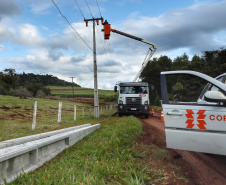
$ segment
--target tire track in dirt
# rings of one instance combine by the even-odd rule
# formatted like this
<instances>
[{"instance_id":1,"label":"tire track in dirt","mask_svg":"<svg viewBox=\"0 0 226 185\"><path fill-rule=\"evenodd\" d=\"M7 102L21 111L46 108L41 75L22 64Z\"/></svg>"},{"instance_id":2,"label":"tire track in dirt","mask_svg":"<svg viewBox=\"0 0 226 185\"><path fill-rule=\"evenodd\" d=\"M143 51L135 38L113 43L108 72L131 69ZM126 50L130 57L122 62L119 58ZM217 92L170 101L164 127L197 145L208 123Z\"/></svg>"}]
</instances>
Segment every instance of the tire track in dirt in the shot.
<instances>
[{"instance_id":1,"label":"tire track in dirt","mask_svg":"<svg viewBox=\"0 0 226 185\"><path fill-rule=\"evenodd\" d=\"M174 150L178 153L193 167L197 174L197 175L202 183L208 185L212 184L217 185L221 185L226 184L226 156L210 154L180 150ZM164 122L161 121L160 116L160 112L155 112L156 116L148 119L141 120L153 126L159 130L159 132L165 135L165 127Z\"/></svg>"}]
</instances>

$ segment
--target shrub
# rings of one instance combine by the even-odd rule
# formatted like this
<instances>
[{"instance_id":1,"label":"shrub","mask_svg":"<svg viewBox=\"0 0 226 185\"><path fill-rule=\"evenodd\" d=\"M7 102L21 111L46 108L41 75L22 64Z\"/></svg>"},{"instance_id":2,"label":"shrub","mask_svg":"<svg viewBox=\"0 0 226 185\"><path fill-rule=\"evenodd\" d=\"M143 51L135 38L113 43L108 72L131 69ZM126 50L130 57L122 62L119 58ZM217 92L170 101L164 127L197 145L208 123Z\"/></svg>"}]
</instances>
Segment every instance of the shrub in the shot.
<instances>
[{"instance_id":1,"label":"shrub","mask_svg":"<svg viewBox=\"0 0 226 185\"><path fill-rule=\"evenodd\" d=\"M36 96L36 98L45 98L46 97L45 93L41 90L38 90Z\"/></svg>"},{"instance_id":2,"label":"shrub","mask_svg":"<svg viewBox=\"0 0 226 185\"><path fill-rule=\"evenodd\" d=\"M8 92L6 88L1 86L0 89L0 94L2 95L6 95Z\"/></svg>"},{"instance_id":3,"label":"shrub","mask_svg":"<svg viewBox=\"0 0 226 185\"><path fill-rule=\"evenodd\" d=\"M20 87L20 88L13 90L12 93L13 96L26 97L32 97L32 92L31 92L25 88L24 87Z\"/></svg>"}]
</instances>

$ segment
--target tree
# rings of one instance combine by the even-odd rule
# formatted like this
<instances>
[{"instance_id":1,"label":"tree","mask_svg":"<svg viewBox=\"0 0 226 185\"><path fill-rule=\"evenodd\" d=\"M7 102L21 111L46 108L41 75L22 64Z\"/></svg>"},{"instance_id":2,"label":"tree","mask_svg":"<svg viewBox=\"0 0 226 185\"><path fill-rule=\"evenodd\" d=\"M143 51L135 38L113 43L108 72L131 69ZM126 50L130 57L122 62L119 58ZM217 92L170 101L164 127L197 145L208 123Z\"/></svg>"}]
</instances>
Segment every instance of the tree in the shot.
<instances>
[{"instance_id":1,"label":"tree","mask_svg":"<svg viewBox=\"0 0 226 185\"><path fill-rule=\"evenodd\" d=\"M19 88L19 78L16 74L16 73L15 69L8 68L10 69L5 69L4 71L0 73L0 83L1 87L5 89L7 93L8 94L9 94L11 90L16 89L18 86Z\"/></svg>"},{"instance_id":2,"label":"tree","mask_svg":"<svg viewBox=\"0 0 226 185\"><path fill-rule=\"evenodd\" d=\"M171 70L172 60L166 56L162 56L157 59L158 58L155 58L148 63L141 74L141 78L143 82L147 82L150 84L154 85L155 91L152 93L150 93L150 100L152 104L158 104L159 101L161 96L160 93L161 93L160 82L160 72L163 71L167 71Z\"/></svg>"}]
</instances>

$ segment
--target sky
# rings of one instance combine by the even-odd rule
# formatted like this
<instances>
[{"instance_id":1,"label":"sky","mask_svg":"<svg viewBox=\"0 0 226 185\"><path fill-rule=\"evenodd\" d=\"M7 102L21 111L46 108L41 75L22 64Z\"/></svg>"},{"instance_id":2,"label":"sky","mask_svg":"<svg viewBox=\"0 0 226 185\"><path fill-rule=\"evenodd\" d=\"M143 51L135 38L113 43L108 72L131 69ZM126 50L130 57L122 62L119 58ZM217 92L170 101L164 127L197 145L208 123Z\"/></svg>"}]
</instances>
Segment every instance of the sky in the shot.
<instances>
[{"instance_id":1,"label":"sky","mask_svg":"<svg viewBox=\"0 0 226 185\"><path fill-rule=\"evenodd\" d=\"M83 19L100 18L101 16L110 23L112 28L141 38L159 45L153 57L158 57L165 55L173 59L186 53L191 58L195 55L202 56L202 51L219 49L226 46L226 0L133 0L54 0L56 7L52 0L0 0L0 72L9 67L15 69L17 73L49 74L67 81L71 81L71 77L75 77L74 82L84 87L88 87L93 88L94 84L93 63L93 26L91 21L87 28ZM102 31L103 27L101 24L96 26L97 63L98 75L98 89L113 89L114 85L119 81L126 82L132 81L141 68L143 61L150 46L144 43L113 33L112 32L109 40L104 40L104 36ZM62 15L58 12L61 11Z\"/></svg>"}]
</instances>

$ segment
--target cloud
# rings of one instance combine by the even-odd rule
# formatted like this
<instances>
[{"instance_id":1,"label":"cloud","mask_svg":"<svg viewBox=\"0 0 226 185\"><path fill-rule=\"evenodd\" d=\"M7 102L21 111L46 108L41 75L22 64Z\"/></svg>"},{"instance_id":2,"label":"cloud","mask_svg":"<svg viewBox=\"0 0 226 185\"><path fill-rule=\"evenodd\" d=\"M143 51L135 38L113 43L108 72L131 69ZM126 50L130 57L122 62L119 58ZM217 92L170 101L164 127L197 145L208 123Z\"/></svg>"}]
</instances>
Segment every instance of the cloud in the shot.
<instances>
[{"instance_id":1,"label":"cloud","mask_svg":"<svg viewBox=\"0 0 226 185\"><path fill-rule=\"evenodd\" d=\"M13 36L13 35L6 25L4 23L0 23L0 43L2 43L6 41L12 36Z\"/></svg>"},{"instance_id":2,"label":"cloud","mask_svg":"<svg viewBox=\"0 0 226 185\"><path fill-rule=\"evenodd\" d=\"M22 46L40 46L44 44L44 40L41 36L39 32L35 26L30 24L23 24L19 26L18 29L15 29L13 30L14 34L14 38L12 38L12 42L13 42Z\"/></svg>"},{"instance_id":3,"label":"cloud","mask_svg":"<svg viewBox=\"0 0 226 185\"><path fill-rule=\"evenodd\" d=\"M48 52L48 57L54 61L59 60L62 55L63 57L63 53L61 52L50 49Z\"/></svg>"},{"instance_id":4,"label":"cloud","mask_svg":"<svg viewBox=\"0 0 226 185\"><path fill-rule=\"evenodd\" d=\"M23 12L22 11L22 10L20 6L19 5L17 0L1 0L0 3L0 21L3 17L8 16L10 16L17 15Z\"/></svg>"},{"instance_id":5,"label":"cloud","mask_svg":"<svg viewBox=\"0 0 226 185\"><path fill-rule=\"evenodd\" d=\"M66 79L71 76L75 76L77 81L81 85L85 87L93 87L93 55L92 24L89 22L89 27L85 27L85 22L72 23L72 25L82 38L84 42L69 25L60 33L50 29L45 29L46 33L51 31L51 36L43 38L38 26L26 23L9 27L1 21L0 26L0 42L10 41L15 44L35 49L27 51L26 56L18 58L7 59L4 63L18 71L32 72L50 74ZM211 3L199 3L187 8L172 10L157 17L134 16L134 12L118 25L112 25L113 28L158 44L158 47L154 57L165 55L175 58L185 52L191 54L199 54L204 50L208 50L217 49L226 43L226 23L224 19L226 16L226 1ZM146 54L150 46L144 43L119 35L115 33L111 33L110 42L103 41L103 33L99 30L103 27L99 25L96 32L97 46L98 84L100 88L106 88L113 89L114 84L118 81L132 81L140 69ZM35 7L36 0L29 0L29 5L34 13L43 13L49 8L50 4L44 1ZM11 16L16 14L7 14Z\"/></svg>"},{"instance_id":6,"label":"cloud","mask_svg":"<svg viewBox=\"0 0 226 185\"><path fill-rule=\"evenodd\" d=\"M158 48L157 51L166 51L181 48L179 47L189 48L195 51L199 51L209 49L219 49L217 48L223 45L215 40L214 41L213 35L223 30L226 30L226 23L225 21L226 13L225 9L226 5L226 1L211 3L206 3L196 4L193 6L186 8L173 10L161 15L158 17L148 17L140 16L136 19L128 19L124 21L119 25L115 25L115 29L120 28L121 30L144 39L158 44ZM111 34L112 44L114 47L123 48L129 47L133 49L139 48L140 51L149 46L143 45L138 43L138 41L135 42L130 39L125 39L121 37L117 36L113 33Z\"/></svg>"},{"instance_id":7,"label":"cloud","mask_svg":"<svg viewBox=\"0 0 226 185\"><path fill-rule=\"evenodd\" d=\"M39 0L37 4L37 0L24 0L20 3L22 3L26 6L29 6L29 9L35 14L46 14L48 13L48 9L52 6L53 6L53 2L52 4L51 0L45 1L47 0Z\"/></svg>"},{"instance_id":8,"label":"cloud","mask_svg":"<svg viewBox=\"0 0 226 185\"><path fill-rule=\"evenodd\" d=\"M5 48L3 45L0 45L0 51L3 51Z\"/></svg>"}]
</instances>

